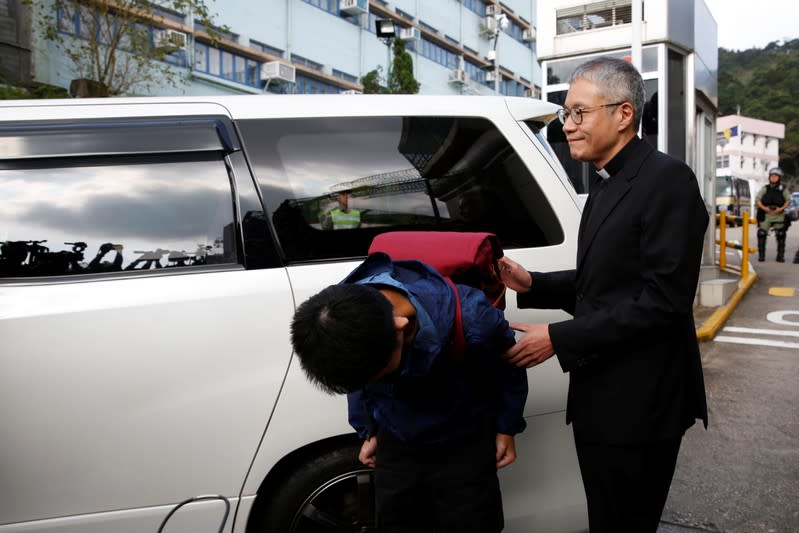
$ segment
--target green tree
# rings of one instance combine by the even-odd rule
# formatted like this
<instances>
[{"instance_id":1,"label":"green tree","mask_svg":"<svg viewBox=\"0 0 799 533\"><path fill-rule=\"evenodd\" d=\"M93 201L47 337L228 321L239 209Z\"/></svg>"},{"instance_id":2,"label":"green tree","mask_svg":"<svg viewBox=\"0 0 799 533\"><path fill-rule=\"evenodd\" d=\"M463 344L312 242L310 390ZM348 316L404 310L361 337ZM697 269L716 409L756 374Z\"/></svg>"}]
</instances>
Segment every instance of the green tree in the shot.
<instances>
[{"instance_id":1,"label":"green tree","mask_svg":"<svg viewBox=\"0 0 799 533\"><path fill-rule=\"evenodd\" d=\"M70 61L74 77L72 90L93 96L115 96L139 89L147 90L160 83L176 86L182 78L165 59L185 54L185 42L181 42L180 34L170 33L158 23L163 20L158 7L148 0L26 0L26 4L33 8L35 26L45 40L55 43ZM213 40L219 36L205 0L166 0L160 4L165 8L181 13L187 13L191 25L195 19L200 21Z\"/></svg>"},{"instance_id":2,"label":"green tree","mask_svg":"<svg viewBox=\"0 0 799 533\"><path fill-rule=\"evenodd\" d=\"M360 81L363 87L363 92L366 94L380 94L386 92L385 88L381 82L383 78L382 73L382 66L376 68L361 77Z\"/></svg>"},{"instance_id":3,"label":"green tree","mask_svg":"<svg viewBox=\"0 0 799 533\"><path fill-rule=\"evenodd\" d=\"M363 87L363 92L367 94L418 94L420 83L414 78L412 57L406 50L404 41L400 39L394 39L393 46L393 60L387 83L383 76L382 67L379 66L361 77L361 83Z\"/></svg>"}]
</instances>

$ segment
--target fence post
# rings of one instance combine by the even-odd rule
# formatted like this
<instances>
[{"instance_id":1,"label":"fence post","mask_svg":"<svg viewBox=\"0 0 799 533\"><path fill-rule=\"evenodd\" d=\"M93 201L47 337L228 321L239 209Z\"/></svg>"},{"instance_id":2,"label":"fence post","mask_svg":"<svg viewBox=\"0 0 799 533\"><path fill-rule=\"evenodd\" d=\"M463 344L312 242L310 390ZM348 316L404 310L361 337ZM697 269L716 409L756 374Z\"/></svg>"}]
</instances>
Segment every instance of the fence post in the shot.
<instances>
[{"instance_id":1,"label":"fence post","mask_svg":"<svg viewBox=\"0 0 799 533\"><path fill-rule=\"evenodd\" d=\"M742 226L742 247L741 278L745 280L749 275L749 227L750 219L748 210L745 210L742 214L743 219Z\"/></svg>"},{"instance_id":2,"label":"fence post","mask_svg":"<svg viewBox=\"0 0 799 533\"><path fill-rule=\"evenodd\" d=\"M725 269L726 267L726 214L725 210L720 210L719 217L719 237L720 235L719 243L720 247L719 264L719 269Z\"/></svg>"}]
</instances>

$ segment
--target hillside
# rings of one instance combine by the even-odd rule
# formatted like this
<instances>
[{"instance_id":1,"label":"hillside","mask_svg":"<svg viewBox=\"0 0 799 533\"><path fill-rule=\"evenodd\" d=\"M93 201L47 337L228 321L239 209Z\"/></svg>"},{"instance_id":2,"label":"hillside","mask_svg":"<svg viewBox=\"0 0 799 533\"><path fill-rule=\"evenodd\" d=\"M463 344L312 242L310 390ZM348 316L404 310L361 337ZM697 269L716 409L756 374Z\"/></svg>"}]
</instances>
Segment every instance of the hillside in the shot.
<instances>
[{"instance_id":1,"label":"hillside","mask_svg":"<svg viewBox=\"0 0 799 533\"><path fill-rule=\"evenodd\" d=\"M719 115L735 114L740 106L740 115L786 124L785 138L780 143L780 165L787 174L795 179L799 174L799 38L781 44L777 41L771 43L762 49L752 49L740 51L731 51L724 48L719 48Z\"/></svg>"}]
</instances>

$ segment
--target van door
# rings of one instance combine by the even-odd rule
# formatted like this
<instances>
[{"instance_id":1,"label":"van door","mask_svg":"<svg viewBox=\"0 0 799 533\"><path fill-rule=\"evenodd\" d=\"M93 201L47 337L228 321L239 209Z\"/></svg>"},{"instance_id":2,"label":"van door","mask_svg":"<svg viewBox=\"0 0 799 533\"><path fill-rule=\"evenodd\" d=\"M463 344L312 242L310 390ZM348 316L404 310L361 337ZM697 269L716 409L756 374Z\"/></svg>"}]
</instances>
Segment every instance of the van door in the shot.
<instances>
[{"instance_id":1,"label":"van door","mask_svg":"<svg viewBox=\"0 0 799 533\"><path fill-rule=\"evenodd\" d=\"M0 333L3 342L0 378L0 417L4 425L0 448L0 521L3 531L96 532L152 532L173 505L187 498L215 492L235 501L285 376L290 356L288 325L293 306L285 268L274 268L276 255L268 230L256 236L249 230L265 220L249 173L241 173L240 148L228 119L215 107L215 115L160 119L156 104L147 105L149 116L114 118L114 113L131 113L131 106L57 109L66 120L34 122L0 122L4 158L0 160ZM194 505L181 511L175 530L198 531L222 518L218 502ZM163 110L173 116L181 106L171 105ZM35 109L21 114L36 117Z\"/></svg>"}]
</instances>

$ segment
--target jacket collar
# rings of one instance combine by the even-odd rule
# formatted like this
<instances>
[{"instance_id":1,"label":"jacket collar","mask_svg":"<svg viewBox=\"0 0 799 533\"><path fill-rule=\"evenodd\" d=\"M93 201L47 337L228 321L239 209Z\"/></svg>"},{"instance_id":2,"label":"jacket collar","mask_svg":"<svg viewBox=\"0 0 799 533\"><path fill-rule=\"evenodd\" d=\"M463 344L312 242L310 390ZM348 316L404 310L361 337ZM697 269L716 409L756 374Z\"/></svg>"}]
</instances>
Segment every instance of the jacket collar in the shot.
<instances>
[{"instance_id":1,"label":"jacket collar","mask_svg":"<svg viewBox=\"0 0 799 533\"><path fill-rule=\"evenodd\" d=\"M648 142L644 142L636 136L605 167L611 173L611 177L607 179L607 184L600 203L591 208L596 211L595 218L598 222L592 227L586 227L586 216L581 218L578 240L577 268L580 269L582 264L598 230L623 197L628 193L632 186L632 181L637 175L643 162L654 149Z\"/></svg>"}]
</instances>

